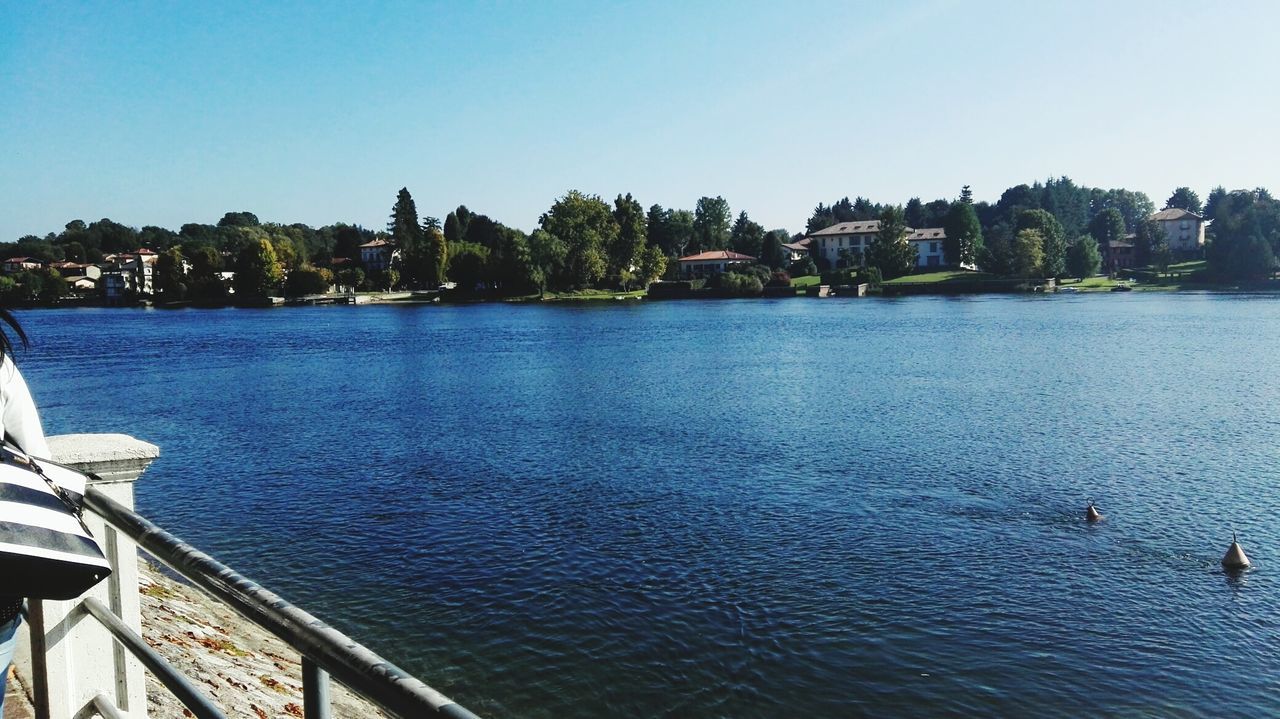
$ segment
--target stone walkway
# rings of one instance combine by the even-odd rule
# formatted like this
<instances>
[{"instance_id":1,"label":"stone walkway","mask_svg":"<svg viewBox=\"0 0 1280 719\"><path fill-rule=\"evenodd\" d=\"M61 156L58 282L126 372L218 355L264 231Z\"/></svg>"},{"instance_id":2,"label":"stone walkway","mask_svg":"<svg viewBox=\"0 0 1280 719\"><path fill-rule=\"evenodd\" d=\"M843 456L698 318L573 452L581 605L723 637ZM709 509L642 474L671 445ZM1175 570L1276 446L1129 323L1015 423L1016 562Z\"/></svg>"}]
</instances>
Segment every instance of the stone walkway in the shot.
<instances>
[{"instance_id":1,"label":"stone walkway","mask_svg":"<svg viewBox=\"0 0 1280 719\"><path fill-rule=\"evenodd\" d=\"M303 717L300 657L284 643L196 589L172 580L144 562L139 567L144 639L222 709L227 716L260 719ZM388 716L333 681L331 691L335 719L382 719ZM184 719L190 716L177 700L147 672L148 716L153 719ZM3 719L34 719L29 697L22 694L23 678L18 674L19 682L10 680Z\"/></svg>"}]
</instances>

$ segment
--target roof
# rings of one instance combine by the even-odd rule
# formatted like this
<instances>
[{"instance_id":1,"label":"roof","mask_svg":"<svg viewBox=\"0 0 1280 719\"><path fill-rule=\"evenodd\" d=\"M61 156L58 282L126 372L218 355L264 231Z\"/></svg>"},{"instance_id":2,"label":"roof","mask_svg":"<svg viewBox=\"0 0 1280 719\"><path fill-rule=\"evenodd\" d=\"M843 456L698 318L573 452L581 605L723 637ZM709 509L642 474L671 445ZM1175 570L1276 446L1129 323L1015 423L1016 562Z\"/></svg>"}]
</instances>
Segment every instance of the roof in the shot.
<instances>
[{"instance_id":1,"label":"roof","mask_svg":"<svg viewBox=\"0 0 1280 719\"><path fill-rule=\"evenodd\" d=\"M908 241L933 241L946 239L945 230L942 228L922 228L922 229L910 231L907 238Z\"/></svg>"},{"instance_id":2,"label":"roof","mask_svg":"<svg viewBox=\"0 0 1280 719\"><path fill-rule=\"evenodd\" d=\"M362 244L358 247L365 248L374 248L394 245L393 243L382 239L376 239L370 242Z\"/></svg>"},{"instance_id":3,"label":"roof","mask_svg":"<svg viewBox=\"0 0 1280 719\"><path fill-rule=\"evenodd\" d=\"M39 260L36 260L30 257L22 256L24 257L17 257L9 258L4 261L7 263L16 263L35 262L39 262Z\"/></svg>"},{"instance_id":4,"label":"roof","mask_svg":"<svg viewBox=\"0 0 1280 719\"><path fill-rule=\"evenodd\" d=\"M139 248L139 249L130 254L141 255L153 255L157 254L154 251L147 248Z\"/></svg>"},{"instance_id":5,"label":"roof","mask_svg":"<svg viewBox=\"0 0 1280 719\"><path fill-rule=\"evenodd\" d=\"M1185 218L1193 218L1197 220L1203 220L1203 217L1184 209L1178 208L1168 208L1152 214L1150 219L1159 221L1166 220L1177 220Z\"/></svg>"},{"instance_id":6,"label":"roof","mask_svg":"<svg viewBox=\"0 0 1280 719\"><path fill-rule=\"evenodd\" d=\"M758 258L727 250L714 250L679 258L679 262L694 261L708 261L719 260L742 261L753 261Z\"/></svg>"},{"instance_id":7,"label":"roof","mask_svg":"<svg viewBox=\"0 0 1280 719\"><path fill-rule=\"evenodd\" d=\"M781 247L794 251L808 251L810 242L808 239L802 241L793 243L783 243Z\"/></svg>"},{"instance_id":8,"label":"roof","mask_svg":"<svg viewBox=\"0 0 1280 719\"><path fill-rule=\"evenodd\" d=\"M849 234L872 233L878 232L880 228L880 224L879 220L851 222L838 223L827 228L811 233L808 237L819 237Z\"/></svg>"}]
</instances>

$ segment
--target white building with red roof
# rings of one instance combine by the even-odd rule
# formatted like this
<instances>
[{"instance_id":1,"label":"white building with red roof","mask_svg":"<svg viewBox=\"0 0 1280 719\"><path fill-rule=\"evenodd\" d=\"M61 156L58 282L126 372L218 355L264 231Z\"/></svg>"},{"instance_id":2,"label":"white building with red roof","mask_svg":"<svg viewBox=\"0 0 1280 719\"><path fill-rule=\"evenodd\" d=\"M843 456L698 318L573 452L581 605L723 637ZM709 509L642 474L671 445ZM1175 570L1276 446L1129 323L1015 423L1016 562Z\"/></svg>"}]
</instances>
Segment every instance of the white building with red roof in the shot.
<instances>
[{"instance_id":1,"label":"white building with red roof","mask_svg":"<svg viewBox=\"0 0 1280 719\"><path fill-rule=\"evenodd\" d=\"M757 258L728 250L713 250L679 258L680 276L687 279L708 277L712 275L724 273L733 267L756 262Z\"/></svg>"}]
</instances>

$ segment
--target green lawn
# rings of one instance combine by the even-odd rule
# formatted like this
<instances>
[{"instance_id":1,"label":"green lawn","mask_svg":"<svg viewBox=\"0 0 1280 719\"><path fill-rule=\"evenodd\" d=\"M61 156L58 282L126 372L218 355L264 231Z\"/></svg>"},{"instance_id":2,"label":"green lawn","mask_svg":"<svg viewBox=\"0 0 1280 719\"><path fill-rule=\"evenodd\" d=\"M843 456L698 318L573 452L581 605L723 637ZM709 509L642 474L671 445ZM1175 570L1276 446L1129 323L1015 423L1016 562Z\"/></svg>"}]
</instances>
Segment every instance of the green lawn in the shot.
<instances>
[{"instance_id":1,"label":"green lawn","mask_svg":"<svg viewBox=\"0 0 1280 719\"><path fill-rule=\"evenodd\" d=\"M792 285L795 287L806 287L820 285L820 276L816 275L808 275L810 276L792 277Z\"/></svg>"},{"instance_id":2,"label":"green lawn","mask_svg":"<svg viewBox=\"0 0 1280 719\"><path fill-rule=\"evenodd\" d=\"M964 270L950 270L937 272L907 275L883 282L886 284L912 284L979 281L996 278L989 273Z\"/></svg>"}]
</instances>

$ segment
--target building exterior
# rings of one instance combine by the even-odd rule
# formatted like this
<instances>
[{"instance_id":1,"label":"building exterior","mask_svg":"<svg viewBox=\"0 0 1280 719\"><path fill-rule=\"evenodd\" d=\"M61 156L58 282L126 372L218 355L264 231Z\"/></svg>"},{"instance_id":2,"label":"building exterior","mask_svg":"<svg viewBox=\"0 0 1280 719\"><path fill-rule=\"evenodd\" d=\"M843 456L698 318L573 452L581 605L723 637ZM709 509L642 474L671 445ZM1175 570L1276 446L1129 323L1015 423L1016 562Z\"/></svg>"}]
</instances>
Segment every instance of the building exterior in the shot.
<instances>
[{"instance_id":1,"label":"building exterior","mask_svg":"<svg viewBox=\"0 0 1280 719\"><path fill-rule=\"evenodd\" d=\"M98 284L102 291L104 299L109 302L117 302L122 300L128 295L134 295L138 297L150 297L155 293L154 283L155 265L159 257L154 251L143 248L134 252L108 256L107 266L102 269Z\"/></svg>"},{"instance_id":2,"label":"building exterior","mask_svg":"<svg viewBox=\"0 0 1280 719\"><path fill-rule=\"evenodd\" d=\"M1202 256L1205 240L1205 222L1202 216L1183 209L1171 208L1154 213L1150 219L1155 220L1164 232L1167 245L1177 259L1192 259Z\"/></svg>"},{"instance_id":3,"label":"building exterior","mask_svg":"<svg viewBox=\"0 0 1280 719\"><path fill-rule=\"evenodd\" d=\"M945 232L942 228L927 228L911 231L907 237L908 242L916 249L916 268L940 268L946 265L944 247L946 237Z\"/></svg>"},{"instance_id":4,"label":"building exterior","mask_svg":"<svg viewBox=\"0 0 1280 719\"><path fill-rule=\"evenodd\" d=\"M714 250L679 258L680 276L685 279L704 278L725 272L737 265L754 263L757 258L727 250Z\"/></svg>"},{"instance_id":5,"label":"building exterior","mask_svg":"<svg viewBox=\"0 0 1280 719\"><path fill-rule=\"evenodd\" d=\"M830 268L840 268L862 266L862 255L878 234L880 227L878 220L839 223L809 235L810 246L815 257L825 260Z\"/></svg>"},{"instance_id":6,"label":"building exterior","mask_svg":"<svg viewBox=\"0 0 1280 719\"><path fill-rule=\"evenodd\" d=\"M367 271L379 271L389 269L400 253L394 243L383 239L377 239L359 246L361 262Z\"/></svg>"},{"instance_id":7,"label":"building exterior","mask_svg":"<svg viewBox=\"0 0 1280 719\"><path fill-rule=\"evenodd\" d=\"M879 233L881 223L877 220L840 223L810 234L809 239L815 255L827 260L831 268L855 267L864 265L863 255ZM917 269L930 268L940 268L946 265L945 252L945 230L941 228L927 228L919 229L907 228L907 240L916 250L916 265ZM971 264L967 269L975 269Z\"/></svg>"},{"instance_id":8,"label":"building exterior","mask_svg":"<svg viewBox=\"0 0 1280 719\"><path fill-rule=\"evenodd\" d=\"M6 274L11 274L23 271L37 270L43 267L44 263L37 259L23 256L6 259L3 264L3 272Z\"/></svg>"},{"instance_id":9,"label":"building exterior","mask_svg":"<svg viewBox=\"0 0 1280 719\"><path fill-rule=\"evenodd\" d=\"M1124 239L1106 243L1100 243L1099 248L1103 262L1103 269L1108 273L1113 273L1119 270L1131 268L1136 264L1134 247L1136 234L1127 234Z\"/></svg>"},{"instance_id":10,"label":"building exterior","mask_svg":"<svg viewBox=\"0 0 1280 719\"><path fill-rule=\"evenodd\" d=\"M794 262L802 260L810 255L809 247L813 240L805 238L797 242L793 243L783 243L782 247L788 254L788 262Z\"/></svg>"}]
</instances>

